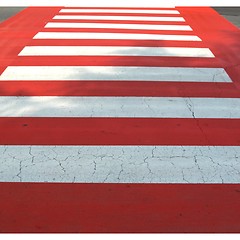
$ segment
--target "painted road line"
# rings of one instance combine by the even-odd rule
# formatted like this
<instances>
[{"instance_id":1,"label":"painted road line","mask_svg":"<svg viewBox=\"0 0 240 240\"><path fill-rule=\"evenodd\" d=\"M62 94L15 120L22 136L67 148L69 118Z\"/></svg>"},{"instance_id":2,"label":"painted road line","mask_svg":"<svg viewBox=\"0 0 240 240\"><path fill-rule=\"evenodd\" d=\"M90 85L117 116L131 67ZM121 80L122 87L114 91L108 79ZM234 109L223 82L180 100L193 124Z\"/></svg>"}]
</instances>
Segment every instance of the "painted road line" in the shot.
<instances>
[{"instance_id":1,"label":"painted road line","mask_svg":"<svg viewBox=\"0 0 240 240\"><path fill-rule=\"evenodd\" d=\"M169 81L192 82L232 82L223 68L210 68L166 67L123 67L101 66L9 66L0 77L0 80L10 80L14 81L19 80L66 80L79 81L83 80L96 81L112 80L119 81Z\"/></svg>"},{"instance_id":2,"label":"painted road line","mask_svg":"<svg viewBox=\"0 0 240 240\"><path fill-rule=\"evenodd\" d=\"M185 22L184 18L182 17L153 17L147 16L149 17L139 16L106 16L84 15L57 15L52 19L56 19L75 20L111 20L138 21L158 21L177 22Z\"/></svg>"},{"instance_id":3,"label":"painted road line","mask_svg":"<svg viewBox=\"0 0 240 240\"><path fill-rule=\"evenodd\" d=\"M240 98L191 98L169 97L44 97L40 97L36 96L32 97L6 97L2 96L0 99L1 110L0 115L2 117L92 117L141 118L222 118L233 119L240 118Z\"/></svg>"},{"instance_id":4,"label":"painted road line","mask_svg":"<svg viewBox=\"0 0 240 240\"><path fill-rule=\"evenodd\" d=\"M149 10L135 9L95 9L90 8L88 9L62 9L61 8L60 13L94 13L92 12L99 13L139 13L156 14L180 14L179 11L175 10L162 10L154 9L156 10L147 9Z\"/></svg>"},{"instance_id":5,"label":"painted road line","mask_svg":"<svg viewBox=\"0 0 240 240\"><path fill-rule=\"evenodd\" d=\"M187 41L201 41L201 40L198 36L192 35L175 35L153 34L140 34L118 33L103 33L83 32L39 32L32 38L37 39L117 39L138 40L166 40Z\"/></svg>"},{"instance_id":6,"label":"painted road line","mask_svg":"<svg viewBox=\"0 0 240 240\"><path fill-rule=\"evenodd\" d=\"M240 165L238 160L240 152L240 146L137 146L0 146L1 157L0 161L1 167L0 178L0 182L46 182L113 183L217 183L240 183ZM22 170L19 172L19 165Z\"/></svg>"},{"instance_id":7,"label":"painted road line","mask_svg":"<svg viewBox=\"0 0 240 240\"><path fill-rule=\"evenodd\" d=\"M117 29L132 29L151 30L169 30L188 31L192 31L191 27L187 25L160 25L140 24L122 24L114 23L116 24L104 23L83 23L65 22L50 22L46 24L45 28L98 28Z\"/></svg>"},{"instance_id":8,"label":"painted road line","mask_svg":"<svg viewBox=\"0 0 240 240\"><path fill-rule=\"evenodd\" d=\"M202 48L168 47L121 47L87 46L26 46L19 54L19 56L90 56L88 55L95 56L153 56L188 57L205 57L210 58L214 57L211 51L207 48Z\"/></svg>"}]
</instances>

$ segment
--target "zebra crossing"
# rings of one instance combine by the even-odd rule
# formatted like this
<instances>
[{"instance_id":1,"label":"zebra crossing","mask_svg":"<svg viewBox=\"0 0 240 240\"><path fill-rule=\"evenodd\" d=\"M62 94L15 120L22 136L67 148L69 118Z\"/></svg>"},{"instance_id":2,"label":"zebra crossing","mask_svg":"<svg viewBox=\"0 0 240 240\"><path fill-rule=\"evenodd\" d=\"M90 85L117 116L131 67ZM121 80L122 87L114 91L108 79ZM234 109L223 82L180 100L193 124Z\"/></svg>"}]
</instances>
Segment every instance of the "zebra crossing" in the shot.
<instances>
[{"instance_id":1,"label":"zebra crossing","mask_svg":"<svg viewBox=\"0 0 240 240\"><path fill-rule=\"evenodd\" d=\"M167 6L163 8L103 7L34 7L28 8L0 25L0 200L0 232L93 233L128 233L137 232L152 233L239 232L240 133L239 102L240 97L239 40L239 30L208 7L199 8Z\"/></svg>"},{"instance_id":2,"label":"zebra crossing","mask_svg":"<svg viewBox=\"0 0 240 240\"><path fill-rule=\"evenodd\" d=\"M88 140L84 144L84 135L79 145L76 140L72 147L72 141L64 140L64 144L49 146L46 135L40 145L35 143L22 144L21 139L1 145L2 158L1 165L6 171L0 172L0 180L14 182L68 182L91 183L240 183L238 158L240 153L240 146L211 145L207 137L201 145L193 144L199 141L187 136L189 130L184 128L186 141L184 145L177 141L172 145L163 140L170 137L178 139L182 136L167 136L172 130L166 128L165 135L158 135L159 129L172 120L179 122L179 129L184 121L197 122L201 119L226 121L240 118L240 99L234 97L194 96L195 89L190 85L185 85L194 94L182 97L180 92L177 96L155 95L152 89L147 96L130 95L89 94L74 96L66 94L62 96L55 95L5 96L0 97L1 110L0 118L24 119L26 127L33 117L40 123L47 119L62 120L65 127L64 131L68 131L68 122L73 118L78 124L86 123L93 119L100 119L107 134L112 134L107 125L126 120L137 121L141 119L150 124L152 119L161 119L164 124L153 126L152 137L147 134L145 144L131 145L121 136L121 144L116 145L114 139L120 137L120 128L113 138L113 142L104 143L104 137L96 144ZM6 82L17 82L21 85L36 84L44 84L50 81L54 84L64 83L66 90L73 81L79 84L94 84L94 86L122 84L123 92L132 87L131 83L153 84L184 84L232 84L232 80L222 65L217 62L214 54L201 37L195 34L195 30L177 9L125 9L63 8L54 16L33 36L31 41L19 52L17 61L5 69L0 76L0 80ZM204 127L198 124L194 127L189 124L190 131L200 131L204 137ZM138 65L140 61L151 62L154 57L159 66ZM127 65L114 64L115 58L122 62L126 61ZM161 145L154 145L153 139L160 139ZM92 138L97 138L98 130L90 134ZM215 67L207 65L215 60ZM93 41L86 46L82 41ZM45 65L45 61L51 61L51 65ZM98 62L94 63L96 57L101 57ZM87 128L85 135L92 130ZM79 139L74 134L72 139ZM76 57L74 64L70 63ZM72 41L69 45L65 41Z\"/></svg>"}]
</instances>

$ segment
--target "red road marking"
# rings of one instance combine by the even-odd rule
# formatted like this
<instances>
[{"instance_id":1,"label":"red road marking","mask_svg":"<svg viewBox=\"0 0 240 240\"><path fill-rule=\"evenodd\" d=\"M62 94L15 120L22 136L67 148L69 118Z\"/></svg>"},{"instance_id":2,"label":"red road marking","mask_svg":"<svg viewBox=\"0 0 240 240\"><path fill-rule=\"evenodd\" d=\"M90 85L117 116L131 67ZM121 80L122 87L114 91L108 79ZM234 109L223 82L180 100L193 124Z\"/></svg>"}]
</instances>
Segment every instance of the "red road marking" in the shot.
<instances>
[{"instance_id":1,"label":"red road marking","mask_svg":"<svg viewBox=\"0 0 240 240\"><path fill-rule=\"evenodd\" d=\"M197 83L175 82L142 82L100 81L39 81L1 81L0 96L135 96L164 97L206 97L236 98L240 97L240 93L232 83Z\"/></svg>"},{"instance_id":2,"label":"red road marking","mask_svg":"<svg viewBox=\"0 0 240 240\"><path fill-rule=\"evenodd\" d=\"M0 130L1 134L0 141L0 145L92 145L203 145L211 145L240 146L240 119L159 119L137 118L133 119L125 118L37 118L14 118L0 118Z\"/></svg>"},{"instance_id":3,"label":"red road marking","mask_svg":"<svg viewBox=\"0 0 240 240\"><path fill-rule=\"evenodd\" d=\"M135 184L80 184L12 183L0 183L0 201L1 211L0 232L16 232L35 233L40 232L57 233L76 233L80 232L85 233L170 233L203 233L230 233L239 232L240 207L239 203L240 199L240 189L239 184Z\"/></svg>"},{"instance_id":4,"label":"red road marking","mask_svg":"<svg viewBox=\"0 0 240 240\"><path fill-rule=\"evenodd\" d=\"M36 7L31 7L24 10L0 24L0 31L1 35L0 44L0 58L1 62L0 69L0 75L7 66L11 65L12 61L16 58L20 51L31 41L33 37L39 30L39 28L43 28L45 25L45 21L49 20L55 16L56 12L60 11L61 8L57 7L56 8L52 7L51 8L43 7L34 8Z\"/></svg>"},{"instance_id":5,"label":"red road marking","mask_svg":"<svg viewBox=\"0 0 240 240\"><path fill-rule=\"evenodd\" d=\"M165 67L163 66L176 67L219 67L221 66L215 58L211 59L191 57L181 57L181 61L178 57L149 57L129 56L125 57L113 56L80 56L82 57L76 56L71 56L71 60L69 63L69 56L46 56L48 57L42 56L34 57L26 56L22 56L17 58L14 62L12 62L11 66L45 66L47 65L52 66L56 66L56 62L58 66L120 66L158 66Z\"/></svg>"},{"instance_id":6,"label":"red road marking","mask_svg":"<svg viewBox=\"0 0 240 240\"><path fill-rule=\"evenodd\" d=\"M0 232L240 232L240 205L239 184L196 184L64 184L0 183ZM189 145L240 145L240 119L111 119L97 118L93 119L39 118L0 118L0 143L9 145L16 144L62 144L66 145L75 144L91 145L98 144L108 145L129 144L137 144L148 145L156 144ZM239 67L240 57L239 30L222 18L213 10L209 8L176 8L187 21L178 24L189 24L193 29L193 33L202 38L203 42L182 42L172 41L166 44L170 46L209 47L216 57L214 61L206 59L187 59L181 59L171 58L170 66L199 66L224 67L232 79L234 83L142 83L104 82L100 84L95 82L45 82L23 81L1 82L0 95L5 96L21 95L26 96L154 96L239 97L240 81L240 71ZM42 58L38 61L27 57L16 57L25 45L74 45L78 44L89 45L96 45L96 40L31 40L38 31L50 31L44 28L46 22L51 21L61 8L29 8L0 25L1 36L0 43L1 72L9 65L54 64L51 58ZM131 64L138 59L138 66L154 66L163 65L166 58L150 58L146 60L132 57L123 62L113 57L101 58L83 58L73 57L70 64L85 60L81 64L104 64L108 61L113 65ZM137 41L99 40L97 45L126 46L136 44L140 46L157 46L162 44L155 41ZM55 58L57 65L61 65L60 58ZM116 23L121 21L91 21ZM148 22L152 24L161 24L158 22ZM131 23L146 23L141 21Z\"/></svg>"},{"instance_id":7,"label":"red road marking","mask_svg":"<svg viewBox=\"0 0 240 240\"><path fill-rule=\"evenodd\" d=\"M211 50L216 57L221 63L234 82L234 85L240 90L240 70L239 66L240 60L240 45L239 41L240 37L240 30L231 23L227 21L214 10L210 8L200 7L202 8L180 8L180 7L176 9L179 10L182 16L187 19L188 24L193 28L195 32L206 44Z\"/></svg>"}]
</instances>

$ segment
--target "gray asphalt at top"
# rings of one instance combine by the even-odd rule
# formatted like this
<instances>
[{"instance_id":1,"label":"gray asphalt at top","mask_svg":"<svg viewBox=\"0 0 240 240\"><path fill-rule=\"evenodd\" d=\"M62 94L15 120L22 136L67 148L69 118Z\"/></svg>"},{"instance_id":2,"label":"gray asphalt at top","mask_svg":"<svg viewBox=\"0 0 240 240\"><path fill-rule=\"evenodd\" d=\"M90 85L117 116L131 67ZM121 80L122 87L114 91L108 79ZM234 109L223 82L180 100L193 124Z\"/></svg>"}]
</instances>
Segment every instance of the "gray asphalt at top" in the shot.
<instances>
[{"instance_id":1,"label":"gray asphalt at top","mask_svg":"<svg viewBox=\"0 0 240 240\"><path fill-rule=\"evenodd\" d=\"M240 28L240 7L213 7L217 12L231 22L236 26ZM22 7L0 7L0 22L2 22L26 8Z\"/></svg>"},{"instance_id":2,"label":"gray asphalt at top","mask_svg":"<svg viewBox=\"0 0 240 240\"><path fill-rule=\"evenodd\" d=\"M215 9L218 13L224 17L229 21L239 28L240 28L240 7L213 7L213 9Z\"/></svg>"},{"instance_id":3,"label":"gray asphalt at top","mask_svg":"<svg viewBox=\"0 0 240 240\"><path fill-rule=\"evenodd\" d=\"M13 16L24 9L26 8L23 7L0 7L0 22L2 22Z\"/></svg>"}]
</instances>

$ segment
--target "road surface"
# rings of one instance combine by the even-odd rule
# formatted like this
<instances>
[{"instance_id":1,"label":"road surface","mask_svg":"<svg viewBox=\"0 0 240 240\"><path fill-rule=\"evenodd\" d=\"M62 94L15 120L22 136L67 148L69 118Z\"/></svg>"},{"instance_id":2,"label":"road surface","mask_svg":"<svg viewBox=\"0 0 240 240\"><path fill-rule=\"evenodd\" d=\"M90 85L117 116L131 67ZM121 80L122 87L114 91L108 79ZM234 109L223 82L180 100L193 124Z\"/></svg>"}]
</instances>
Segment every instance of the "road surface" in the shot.
<instances>
[{"instance_id":1,"label":"road surface","mask_svg":"<svg viewBox=\"0 0 240 240\"><path fill-rule=\"evenodd\" d=\"M22 7L0 7L0 22L2 22L15 15L26 8Z\"/></svg>"},{"instance_id":2,"label":"road surface","mask_svg":"<svg viewBox=\"0 0 240 240\"><path fill-rule=\"evenodd\" d=\"M229 21L235 25L235 26L240 27L240 7L213 7L218 13L224 17ZM24 7L0 7L0 22L4 21L10 17L15 15L17 13L25 9Z\"/></svg>"},{"instance_id":3,"label":"road surface","mask_svg":"<svg viewBox=\"0 0 240 240\"><path fill-rule=\"evenodd\" d=\"M239 28L240 28L240 7L214 7L214 8L218 13L224 17L229 21Z\"/></svg>"},{"instance_id":4,"label":"road surface","mask_svg":"<svg viewBox=\"0 0 240 240\"><path fill-rule=\"evenodd\" d=\"M33 7L27 8L0 24L1 39L0 66L0 133L0 189L0 231L7 232L239 232L240 168L240 56L239 29L210 8L192 8L182 7L159 9L85 8Z\"/></svg>"}]
</instances>

